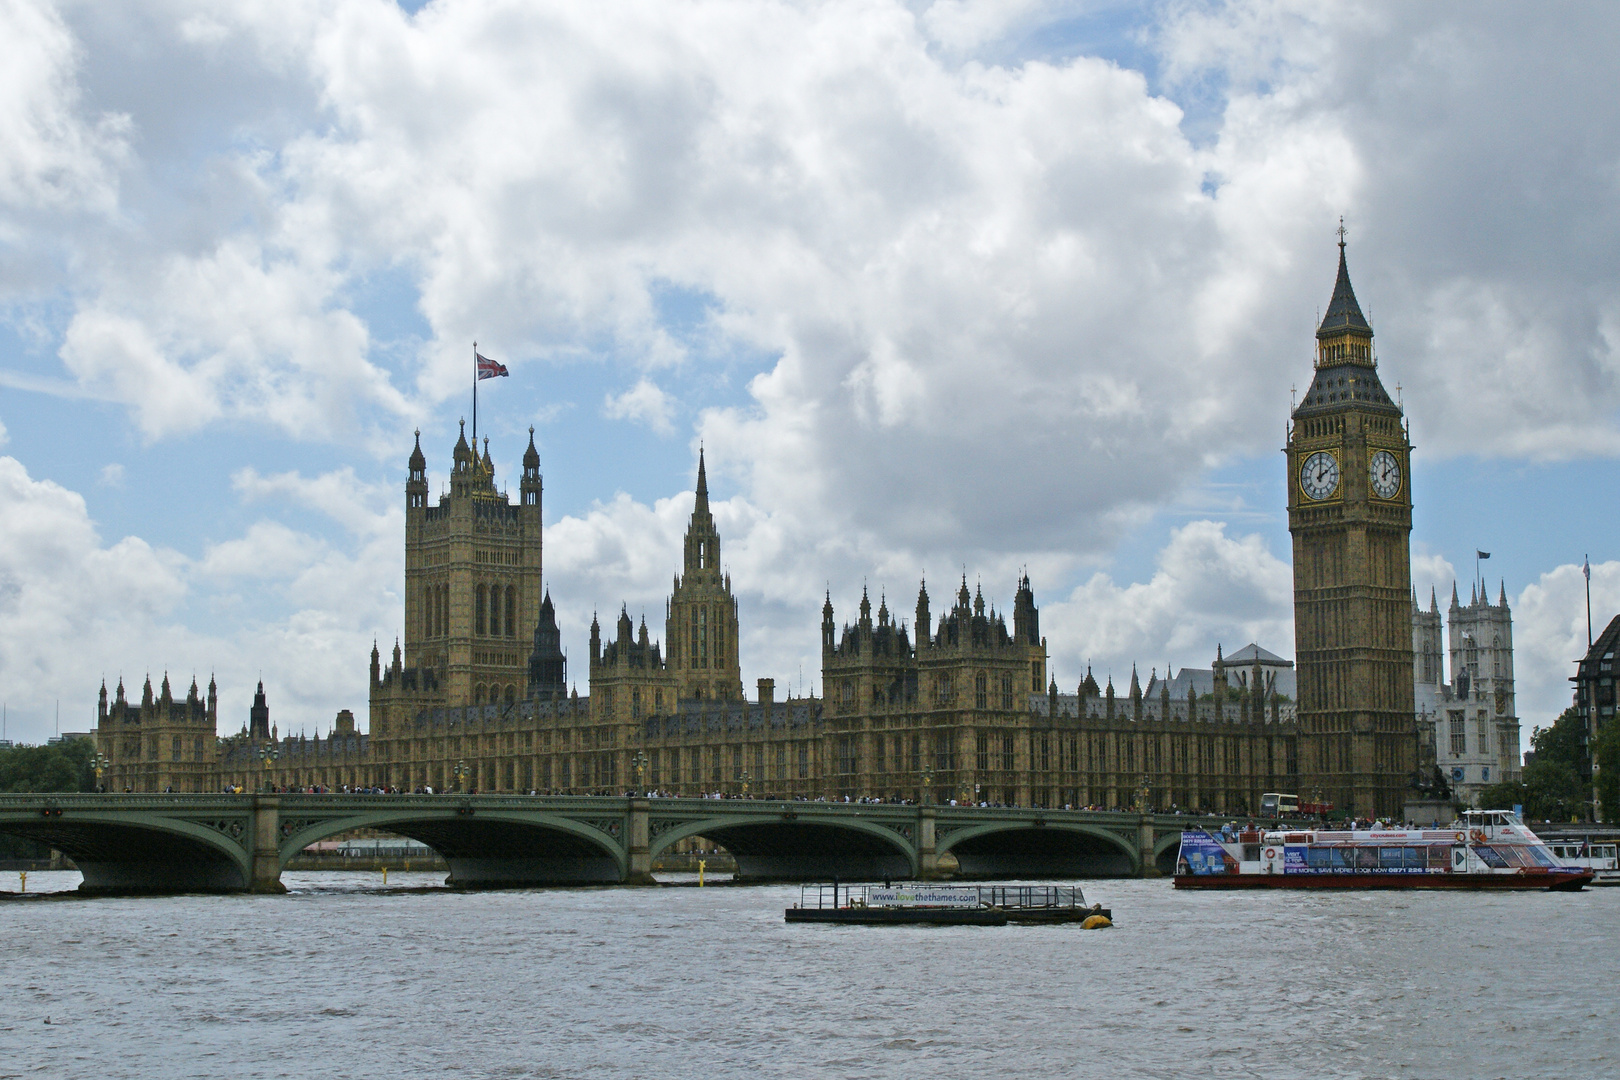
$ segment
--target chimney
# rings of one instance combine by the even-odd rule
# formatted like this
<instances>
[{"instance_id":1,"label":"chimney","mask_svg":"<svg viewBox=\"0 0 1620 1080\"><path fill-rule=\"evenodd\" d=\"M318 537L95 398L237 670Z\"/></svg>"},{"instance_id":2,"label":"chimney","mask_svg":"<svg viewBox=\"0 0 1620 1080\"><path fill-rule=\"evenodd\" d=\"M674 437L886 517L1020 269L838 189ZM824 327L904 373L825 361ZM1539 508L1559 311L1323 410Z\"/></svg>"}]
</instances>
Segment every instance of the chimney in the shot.
<instances>
[{"instance_id":1,"label":"chimney","mask_svg":"<svg viewBox=\"0 0 1620 1080\"><path fill-rule=\"evenodd\" d=\"M757 683L758 689L758 702L763 705L770 705L774 703L774 679L768 678L760 678Z\"/></svg>"}]
</instances>

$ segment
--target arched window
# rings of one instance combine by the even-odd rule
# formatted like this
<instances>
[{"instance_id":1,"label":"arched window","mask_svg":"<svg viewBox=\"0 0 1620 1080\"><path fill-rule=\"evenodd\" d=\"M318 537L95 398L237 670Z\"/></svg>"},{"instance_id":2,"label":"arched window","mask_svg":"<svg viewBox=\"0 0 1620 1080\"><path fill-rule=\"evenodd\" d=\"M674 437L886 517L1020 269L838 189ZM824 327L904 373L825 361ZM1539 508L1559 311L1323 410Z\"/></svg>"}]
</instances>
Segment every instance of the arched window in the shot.
<instances>
[{"instance_id":1,"label":"arched window","mask_svg":"<svg viewBox=\"0 0 1620 1080\"><path fill-rule=\"evenodd\" d=\"M479 684L475 687L474 696L474 704L479 705L483 704L486 691L484 684Z\"/></svg>"},{"instance_id":2,"label":"arched window","mask_svg":"<svg viewBox=\"0 0 1620 1080\"><path fill-rule=\"evenodd\" d=\"M508 586L505 591L505 616L506 636L511 637L516 636L516 591L514 587Z\"/></svg>"},{"instance_id":3,"label":"arched window","mask_svg":"<svg viewBox=\"0 0 1620 1080\"><path fill-rule=\"evenodd\" d=\"M440 610L441 614L440 629L441 635L448 636L450 631L449 604L449 595L448 585L440 585Z\"/></svg>"},{"instance_id":4,"label":"arched window","mask_svg":"<svg viewBox=\"0 0 1620 1080\"><path fill-rule=\"evenodd\" d=\"M478 585L475 591L475 609L474 628L475 634L481 636L485 634L486 624L486 588L482 585Z\"/></svg>"},{"instance_id":5,"label":"arched window","mask_svg":"<svg viewBox=\"0 0 1620 1080\"><path fill-rule=\"evenodd\" d=\"M516 695L515 686L510 684L505 688L504 700L506 704L510 705L514 703L516 699Z\"/></svg>"}]
</instances>

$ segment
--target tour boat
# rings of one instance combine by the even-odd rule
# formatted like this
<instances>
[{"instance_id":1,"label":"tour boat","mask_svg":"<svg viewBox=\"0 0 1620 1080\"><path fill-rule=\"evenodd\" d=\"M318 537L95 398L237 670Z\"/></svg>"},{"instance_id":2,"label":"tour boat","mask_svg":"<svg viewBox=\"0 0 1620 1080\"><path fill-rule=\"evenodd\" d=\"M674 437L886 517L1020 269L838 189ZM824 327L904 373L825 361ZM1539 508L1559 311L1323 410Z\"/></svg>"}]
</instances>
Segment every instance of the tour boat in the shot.
<instances>
[{"instance_id":1,"label":"tour boat","mask_svg":"<svg viewBox=\"0 0 1620 1080\"><path fill-rule=\"evenodd\" d=\"M1204 831L1183 831L1174 880L1176 888L1426 888L1579 890L1594 879L1592 869L1564 865L1522 821L1509 811L1466 811L1460 821L1442 829L1305 830L1245 831L1230 839Z\"/></svg>"}]
</instances>

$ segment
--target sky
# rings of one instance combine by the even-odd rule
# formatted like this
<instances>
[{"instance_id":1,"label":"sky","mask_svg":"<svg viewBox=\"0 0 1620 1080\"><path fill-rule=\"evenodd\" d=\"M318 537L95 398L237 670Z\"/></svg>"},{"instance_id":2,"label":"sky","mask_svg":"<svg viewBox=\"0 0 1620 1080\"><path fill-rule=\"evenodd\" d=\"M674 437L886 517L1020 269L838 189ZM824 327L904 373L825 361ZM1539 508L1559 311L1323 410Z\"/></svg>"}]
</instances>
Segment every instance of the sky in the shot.
<instances>
[{"instance_id":1,"label":"sky","mask_svg":"<svg viewBox=\"0 0 1620 1080\"><path fill-rule=\"evenodd\" d=\"M419 428L434 490L444 485L459 420L469 420L472 343L512 371L480 388L478 429L511 491L531 425L543 460L546 576L581 692L592 613L647 615L658 638L702 446L741 619L743 680L819 691L819 609L825 592L849 620L864 588L908 614L925 575L937 608L963 576L1001 610L1028 570L1059 686L1210 663L1217 644L1294 653L1282 448L1292 393L1309 385L1314 328L1332 289L1341 216L1357 295L1375 327L1381 378L1403 401L1413 436L1413 587L1468 596L1476 565L1512 603L1523 736L1567 705L1571 664L1587 643L1581 560L1590 555L1596 628L1620 610L1614 470L1620 442L1620 111L1611 54L1620 20L1614 5L1206 3L933 0L522 2L0 0L0 695L9 739L90 729L100 682L219 680L222 734L239 729L260 678L281 731L324 731L343 707L364 719L369 650L401 633L405 462Z\"/></svg>"}]
</instances>

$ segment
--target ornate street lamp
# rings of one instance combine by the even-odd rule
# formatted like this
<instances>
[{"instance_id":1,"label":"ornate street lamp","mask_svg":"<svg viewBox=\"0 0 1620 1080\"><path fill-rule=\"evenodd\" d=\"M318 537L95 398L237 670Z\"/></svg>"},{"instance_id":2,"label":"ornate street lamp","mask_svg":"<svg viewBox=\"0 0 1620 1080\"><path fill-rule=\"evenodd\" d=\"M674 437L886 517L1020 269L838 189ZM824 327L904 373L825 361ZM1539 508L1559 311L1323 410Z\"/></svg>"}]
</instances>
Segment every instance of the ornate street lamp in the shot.
<instances>
[{"instance_id":1,"label":"ornate street lamp","mask_svg":"<svg viewBox=\"0 0 1620 1080\"><path fill-rule=\"evenodd\" d=\"M743 798L748 799L751 776L749 772L745 770L740 774L741 786L741 793Z\"/></svg>"},{"instance_id":2,"label":"ornate street lamp","mask_svg":"<svg viewBox=\"0 0 1620 1080\"><path fill-rule=\"evenodd\" d=\"M636 787L638 792L645 793L645 785L644 778L648 760L645 754L638 750L632 760L636 778Z\"/></svg>"},{"instance_id":3,"label":"ornate street lamp","mask_svg":"<svg viewBox=\"0 0 1620 1080\"><path fill-rule=\"evenodd\" d=\"M102 791L101 779L104 771L110 767L110 762L104 753L97 752L90 763L94 771L97 793Z\"/></svg>"},{"instance_id":4,"label":"ornate street lamp","mask_svg":"<svg viewBox=\"0 0 1620 1080\"><path fill-rule=\"evenodd\" d=\"M280 756L279 748L273 743L264 743L259 748L259 755L263 764L265 781L265 789L268 793L272 788L271 773L274 763Z\"/></svg>"},{"instance_id":5,"label":"ornate street lamp","mask_svg":"<svg viewBox=\"0 0 1620 1080\"><path fill-rule=\"evenodd\" d=\"M1137 790L1138 812L1144 814L1148 812L1148 802L1151 792L1147 775L1144 773Z\"/></svg>"},{"instance_id":6,"label":"ornate street lamp","mask_svg":"<svg viewBox=\"0 0 1620 1080\"><path fill-rule=\"evenodd\" d=\"M934 781L934 771L931 765L925 765L921 771L921 777L924 788L924 803L928 804L932 802L932 788Z\"/></svg>"},{"instance_id":7,"label":"ornate street lamp","mask_svg":"<svg viewBox=\"0 0 1620 1080\"><path fill-rule=\"evenodd\" d=\"M471 770L464 761L458 761L452 771L457 783L458 794L465 791L465 780L470 775Z\"/></svg>"}]
</instances>

